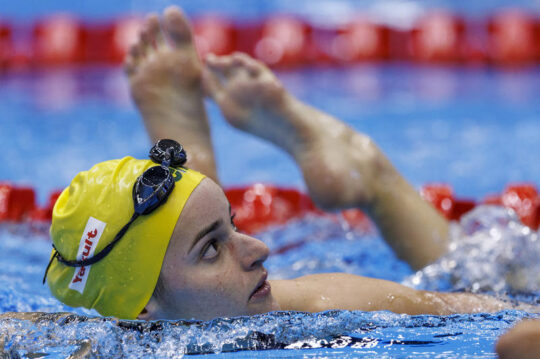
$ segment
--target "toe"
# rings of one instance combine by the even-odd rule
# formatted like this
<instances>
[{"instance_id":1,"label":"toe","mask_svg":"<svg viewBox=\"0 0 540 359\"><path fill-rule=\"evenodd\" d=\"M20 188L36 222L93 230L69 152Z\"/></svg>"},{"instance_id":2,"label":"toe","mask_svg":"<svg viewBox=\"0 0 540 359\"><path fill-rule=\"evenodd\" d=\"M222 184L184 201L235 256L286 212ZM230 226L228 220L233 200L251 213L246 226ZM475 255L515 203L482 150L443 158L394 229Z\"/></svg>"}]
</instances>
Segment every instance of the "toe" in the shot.
<instances>
[{"instance_id":1,"label":"toe","mask_svg":"<svg viewBox=\"0 0 540 359\"><path fill-rule=\"evenodd\" d=\"M217 103L219 99L219 94L223 92L223 87L222 80L220 72L209 67L204 67L202 73L202 82L203 90L206 96L213 98Z\"/></svg>"},{"instance_id":2,"label":"toe","mask_svg":"<svg viewBox=\"0 0 540 359\"><path fill-rule=\"evenodd\" d=\"M128 56L136 62L138 62L140 59L142 54L141 53L141 47L139 42L137 42L130 47L129 54Z\"/></svg>"},{"instance_id":3,"label":"toe","mask_svg":"<svg viewBox=\"0 0 540 359\"><path fill-rule=\"evenodd\" d=\"M235 52L233 55L237 63L248 71L250 75L254 77L259 75L265 68L263 64L256 60L251 57L245 53Z\"/></svg>"},{"instance_id":4,"label":"toe","mask_svg":"<svg viewBox=\"0 0 540 359\"><path fill-rule=\"evenodd\" d=\"M230 56L231 58L231 66L234 67L235 70L245 67L244 59L242 58L241 53L234 53Z\"/></svg>"},{"instance_id":5,"label":"toe","mask_svg":"<svg viewBox=\"0 0 540 359\"><path fill-rule=\"evenodd\" d=\"M153 13L148 16L146 21L147 27L147 31L150 41L151 45L155 48L165 44L163 34L160 27L159 20L157 14Z\"/></svg>"},{"instance_id":6,"label":"toe","mask_svg":"<svg viewBox=\"0 0 540 359\"><path fill-rule=\"evenodd\" d=\"M183 12L178 7L174 6L170 6L165 10L164 17L164 28L174 45L178 46L187 43L192 43L192 33L189 22Z\"/></svg>"},{"instance_id":7,"label":"toe","mask_svg":"<svg viewBox=\"0 0 540 359\"><path fill-rule=\"evenodd\" d=\"M124 62L124 69L125 73L129 76L132 76L136 71L137 66L135 62L132 57L128 57Z\"/></svg>"},{"instance_id":8,"label":"toe","mask_svg":"<svg viewBox=\"0 0 540 359\"><path fill-rule=\"evenodd\" d=\"M129 51L129 55L126 58L124 65L125 72L129 75L133 75L137 70L137 69L144 60L144 47L140 40L138 42L132 45Z\"/></svg>"},{"instance_id":9,"label":"toe","mask_svg":"<svg viewBox=\"0 0 540 359\"><path fill-rule=\"evenodd\" d=\"M149 54L148 53L152 48L152 40L151 40L149 24L147 23L146 23L143 28L143 29L140 34L139 41L139 47L140 55L141 57L145 57Z\"/></svg>"},{"instance_id":10,"label":"toe","mask_svg":"<svg viewBox=\"0 0 540 359\"><path fill-rule=\"evenodd\" d=\"M136 66L140 63L143 58L142 45L140 41L138 41L138 42L132 45L130 49L129 54L125 62L129 61L135 66Z\"/></svg>"},{"instance_id":11,"label":"toe","mask_svg":"<svg viewBox=\"0 0 540 359\"><path fill-rule=\"evenodd\" d=\"M206 58L206 63L209 69L210 69L216 74L223 77L228 77L232 76L239 65L239 63L235 57L231 55L217 56L213 54L209 54Z\"/></svg>"},{"instance_id":12,"label":"toe","mask_svg":"<svg viewBox=\"0 0 540 359\"><path fill-rule=\"evenodd\" d=\"M130 48L124 60L124 68L125 72L129 75L133 74L137 63L138 63L138 56L137 45L133 44Z\"/></svg>"}]
</instances>

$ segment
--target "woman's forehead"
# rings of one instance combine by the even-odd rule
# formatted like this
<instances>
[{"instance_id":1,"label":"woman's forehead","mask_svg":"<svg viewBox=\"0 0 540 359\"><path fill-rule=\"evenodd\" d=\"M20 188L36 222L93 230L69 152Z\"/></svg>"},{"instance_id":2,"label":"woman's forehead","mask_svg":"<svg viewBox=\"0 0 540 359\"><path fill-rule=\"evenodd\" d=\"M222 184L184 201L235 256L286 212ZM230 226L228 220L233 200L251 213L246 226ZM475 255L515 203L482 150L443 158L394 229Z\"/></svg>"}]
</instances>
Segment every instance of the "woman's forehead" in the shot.
<instances>
[{"instance_id":1,"label":"woman's forehead","mask_svg":"<svg viewBox=\"0 0 540 359\"><path fill-rule=\"evenodd\" d=\"M200 229L218 219L223 217L224 213L228 216L229 208L229 203L221 187L209 178L205 178L195 189L186 203L180 215L173 233L171 240L175 238L177 243L182 241L181 246L187 245L195 236Z\"/></svg>"}]
</instances>

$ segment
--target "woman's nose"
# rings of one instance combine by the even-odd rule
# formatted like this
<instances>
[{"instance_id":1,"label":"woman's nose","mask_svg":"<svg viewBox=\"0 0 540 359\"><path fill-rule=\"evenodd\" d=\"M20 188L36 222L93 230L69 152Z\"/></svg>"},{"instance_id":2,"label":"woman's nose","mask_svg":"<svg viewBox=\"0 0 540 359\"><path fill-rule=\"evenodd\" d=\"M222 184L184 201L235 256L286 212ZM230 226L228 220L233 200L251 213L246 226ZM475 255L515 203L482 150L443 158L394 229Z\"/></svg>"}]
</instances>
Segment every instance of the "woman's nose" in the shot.
<instances>
[{"instance_id":1,"label":"woman's nose","mask_svg":"<svg viewBox=\"0 0 540 359\"><path fill-rule=\"evenodd\" d=\"M262 264L268 257L269 253L269 249L266 244L259 240L255 238L242 234L238 234L239 238L236 242L236 246L235 251L238 255L238 258L245 270L252 270L262 265Z\"/></svg>"}]
</instances>

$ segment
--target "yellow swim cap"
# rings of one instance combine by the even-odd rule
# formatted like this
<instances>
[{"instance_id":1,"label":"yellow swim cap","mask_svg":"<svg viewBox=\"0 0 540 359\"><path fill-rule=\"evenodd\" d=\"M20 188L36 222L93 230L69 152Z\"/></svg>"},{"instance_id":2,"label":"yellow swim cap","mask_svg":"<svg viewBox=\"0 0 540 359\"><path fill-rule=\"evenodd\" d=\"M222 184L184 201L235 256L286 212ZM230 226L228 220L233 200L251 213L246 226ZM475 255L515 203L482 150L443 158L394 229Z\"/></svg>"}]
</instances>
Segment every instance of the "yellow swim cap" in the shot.
<instances>
[{"instance_id":1,"label":"yellow swim cap","mask_svg":"<svg viewBox=\"0 0 540 359\"><path fill-rule=\"evenodd\" d=\"M48 284L53 295L62 302L73 307L95 308L103 316L112 316L122 319L136 319L151 297L158 279L168 244L182 209L193 191L205 176L183 167L170 169L175 179L175 187L166 202L149 214L141 216L131 225L123 237L106 257L92 265L74 268L53 260L48 273ZM134 212L132 193L134 182L148 168L157 165L153 162L126 157L122 159L103 162L77 175L59 197L54 207L50 232L55 247L66 260L80 259L98 253L111 242L120 229L129 221Z\"/></svg>"}]
</instances>

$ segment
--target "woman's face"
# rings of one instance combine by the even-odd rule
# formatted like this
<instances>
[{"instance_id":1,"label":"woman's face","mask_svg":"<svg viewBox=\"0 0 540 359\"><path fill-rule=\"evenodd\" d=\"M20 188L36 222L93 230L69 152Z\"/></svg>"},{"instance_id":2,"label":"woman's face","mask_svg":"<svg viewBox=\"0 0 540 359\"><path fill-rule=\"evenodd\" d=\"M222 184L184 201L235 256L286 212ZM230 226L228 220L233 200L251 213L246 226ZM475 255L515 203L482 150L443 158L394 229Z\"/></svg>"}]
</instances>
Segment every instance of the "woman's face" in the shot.
<instances>
[{"instance_id":1,"label":"woman's face","mask_svg":"<svg viewBox=\"0 0 540 359\"><path fill-rule=\"evenodd\" d=\"M254 238L237 232L232 221L229 203L220 187L207 177L199 185L190 196L178 220L166 253L161 271L161 277L165 287L165 299L160 301L157 310L149 314L156 319L198 319L207 320L215 317L249 315L271 311L279 309L266 280L267 274L263 264L269 253L268 247L262 242Z\"/></svg>"}]
</instances>

